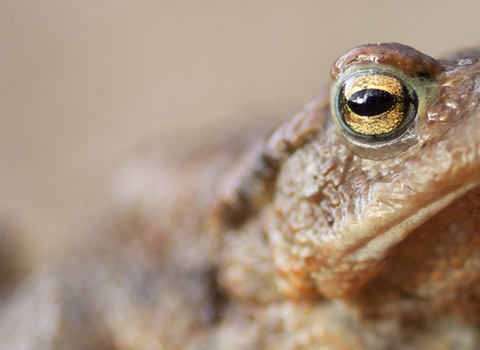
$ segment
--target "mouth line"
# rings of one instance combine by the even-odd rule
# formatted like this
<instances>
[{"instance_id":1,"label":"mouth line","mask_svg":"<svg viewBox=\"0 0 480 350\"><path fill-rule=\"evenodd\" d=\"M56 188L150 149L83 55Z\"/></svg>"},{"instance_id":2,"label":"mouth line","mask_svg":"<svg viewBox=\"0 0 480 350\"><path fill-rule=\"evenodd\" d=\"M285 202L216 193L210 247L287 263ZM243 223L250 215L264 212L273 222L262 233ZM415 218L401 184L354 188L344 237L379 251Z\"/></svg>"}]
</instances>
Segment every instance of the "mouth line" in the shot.
<instances>
[{"instance_id":1,"label":"mouth line","mask_svg":"<svg viewBox=\"0 0 480 350\"><path fill-rule=\"evenodd\" d=\"M364 260L377 259L383 255L405 238L414 230L434 216L464 194L480 185L480 179L475 182L466 185L450 193L421 209L414 214L389 229L381 234L376 236L361 247L350 254L349 258Z\"/></svg>"}]
</instances>

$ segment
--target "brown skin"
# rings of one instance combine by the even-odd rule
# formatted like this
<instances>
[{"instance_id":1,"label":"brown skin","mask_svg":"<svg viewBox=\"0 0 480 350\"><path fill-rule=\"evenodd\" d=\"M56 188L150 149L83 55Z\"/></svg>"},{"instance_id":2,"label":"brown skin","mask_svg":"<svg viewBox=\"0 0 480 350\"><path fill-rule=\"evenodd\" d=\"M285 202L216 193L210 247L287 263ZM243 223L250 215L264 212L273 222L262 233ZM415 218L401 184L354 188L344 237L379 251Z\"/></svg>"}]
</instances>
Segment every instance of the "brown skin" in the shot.
<instances>
[{"instance_id":1,"label":"brown skin","mask_svg":"<svg viewBox=\"0 0 480 350\"><path fill-rule=\"evenodd\" d=\"M154 151L127 164L112 183L110 200L91 220L86 241L71 258L38 274L26 282L4 307L0 324L0 338L5 349L288 349L476 349L480 347L480 113L477 108L480 91L480 51L470 50L439 61L398 43L360 46L342 55L332 68L333 89L323 91L297 115L281 124L272 132L253 132L186 151L172 151L170 156ZM400 132L380 141L357 137L341 126L335 104L339 88L351 74L374 70L399 78L418 93L418 109L414 119Z\"/></svg>"}]
</instances>

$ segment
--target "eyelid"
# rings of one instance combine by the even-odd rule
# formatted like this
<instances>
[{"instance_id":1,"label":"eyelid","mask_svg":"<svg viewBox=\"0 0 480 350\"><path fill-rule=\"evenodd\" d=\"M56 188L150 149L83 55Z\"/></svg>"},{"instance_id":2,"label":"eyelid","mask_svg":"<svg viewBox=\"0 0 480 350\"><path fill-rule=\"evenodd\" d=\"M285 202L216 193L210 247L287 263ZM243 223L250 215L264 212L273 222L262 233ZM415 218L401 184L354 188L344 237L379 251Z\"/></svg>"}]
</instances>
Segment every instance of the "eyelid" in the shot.
<instances>
[{"instance_id":1,"label":"eyelid","mask_svg":"<svg viewBox=\"0 0 480 350\"><path fill-rule=\"evenodd\" d=\"M369 44L356 47L346 52L337 59L331 70L332 83L330 93L331 119L335 127L336 132L340 137L343 143L353 152L360 157L377 160L392 158L408 149L418 142L423 136L428 134L428 123L427 112L431 104L438 100L440 93L440 81L443 76L444 68L440 62L408 46L396 43L385 43L381 44ZM379 74L396 78L416 94L417 112L413 121L403 130L399 133L393 133L385 137L367 136L359 136L345 128L338 116L337 99L342 87L351 76L362 75L369 75Z\"/></svg>"}]
</instances>

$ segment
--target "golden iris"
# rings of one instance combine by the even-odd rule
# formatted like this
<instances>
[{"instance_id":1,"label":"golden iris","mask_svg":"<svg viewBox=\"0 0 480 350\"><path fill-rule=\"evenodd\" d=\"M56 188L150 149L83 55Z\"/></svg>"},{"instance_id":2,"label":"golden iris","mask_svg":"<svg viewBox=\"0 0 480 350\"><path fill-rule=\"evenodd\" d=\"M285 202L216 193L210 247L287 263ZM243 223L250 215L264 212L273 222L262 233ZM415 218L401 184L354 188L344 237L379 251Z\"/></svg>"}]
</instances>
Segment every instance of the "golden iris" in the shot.
<instances>
[{"instance_id":1,"label":"golden iris","mask_svg":"<svg viewBox=\"0 0 480 350\"><path fill-rule=\"evenodd\" d=\"M339 97L339 110L342 116L343 121L354 133L367 136L382 136L389 135L397 130L404 120L409 109L411 102L407 89L402 82L392 76L380 74L366 74L362 75L355 75L349 78L342 87Z\"/></svg>"}]
</instances>

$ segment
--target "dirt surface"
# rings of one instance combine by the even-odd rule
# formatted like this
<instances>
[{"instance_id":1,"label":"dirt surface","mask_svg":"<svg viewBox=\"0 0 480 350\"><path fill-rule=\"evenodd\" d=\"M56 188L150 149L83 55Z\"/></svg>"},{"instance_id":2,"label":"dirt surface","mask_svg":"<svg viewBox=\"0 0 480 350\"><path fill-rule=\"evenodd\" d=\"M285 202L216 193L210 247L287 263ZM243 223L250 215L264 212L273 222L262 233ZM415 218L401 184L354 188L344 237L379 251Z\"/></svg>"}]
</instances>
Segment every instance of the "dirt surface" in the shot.
<instances>
[{"instance_id":1,"label":"dirt surface","mask_svg":"<svg viewBox=\"0 0 480 350\"><path fill-rule=\"evenodd\" d=\"M5 224L17 228L29 250L24 259L25 265L32 266L56 256L69 241L69 237L110 171L124 156L147 140L203 134L194 130L231 125L233 121L246 123L260 115L278 113L288 115L311 97L328 79L329 65L345 50L360 44L393 41L403 42L433 56L479 42L477 19L480 3L472 1L412 1L388 3L379 0L322 2L318 1L245 1L241 2L197 1L108 0L101 2L89 0L70 2L51 0L36 2L20 0L2 2L0 15L0 216Z\"/></svg>"}]
</instances>

